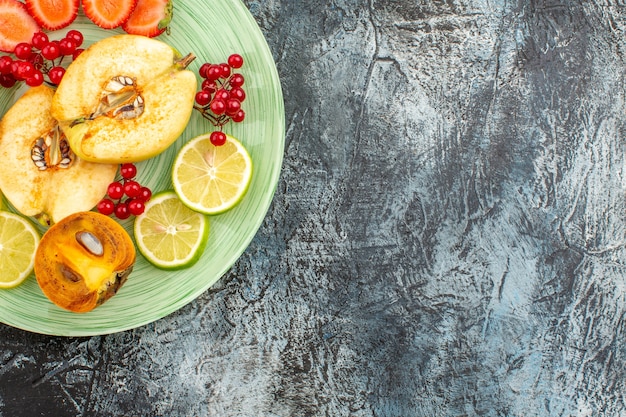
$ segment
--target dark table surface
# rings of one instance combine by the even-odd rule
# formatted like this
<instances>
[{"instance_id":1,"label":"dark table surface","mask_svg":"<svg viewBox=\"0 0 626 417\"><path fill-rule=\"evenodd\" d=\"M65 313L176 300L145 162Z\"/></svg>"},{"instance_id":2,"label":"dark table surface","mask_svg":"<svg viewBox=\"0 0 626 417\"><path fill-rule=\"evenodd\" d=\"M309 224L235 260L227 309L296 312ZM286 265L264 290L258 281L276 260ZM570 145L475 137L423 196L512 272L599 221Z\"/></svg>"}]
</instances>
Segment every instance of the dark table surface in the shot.
<instances>
[{"instance_id":1,"label":"dark table surface","mask_svg":"<svg viewBox=\"0 0 626 417\"><path fill-rule=\"evenodd\" d=\"M218 284L186 307L154 323L122 333L84 338L49 337L0 326L0 417L30 416L611 416L626 415L625 232L626 8L621 1L591 0L307 1L245 1L266 37L281 76L287 124L283 171L271 209L248 250Z\"/></svg>"}]
</instances>

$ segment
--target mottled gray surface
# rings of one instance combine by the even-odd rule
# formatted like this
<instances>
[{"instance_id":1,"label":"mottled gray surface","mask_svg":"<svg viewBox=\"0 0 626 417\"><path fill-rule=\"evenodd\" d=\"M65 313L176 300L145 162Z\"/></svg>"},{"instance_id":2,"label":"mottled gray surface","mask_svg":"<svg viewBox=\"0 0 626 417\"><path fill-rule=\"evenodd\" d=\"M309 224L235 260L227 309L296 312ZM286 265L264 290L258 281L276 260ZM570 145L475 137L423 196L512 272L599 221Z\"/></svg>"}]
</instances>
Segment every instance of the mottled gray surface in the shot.
<instances>
[{"instance_id":1,"label":"mottled gray surface","mask_svg":"<svg viewBox=\"0 0 626 417\"><path fill-rule=\"evenodd\" d=\"M267 38L283 81L287 122L284 168L275 199L261 230L241 259L216 287L180 311L141 329L106 336L74 339L46 337L0 326L0 416L414 416L626 416L625 231L625 121L626 7L621 0L581 0L313 1L262 0L246 2Z\"/></svg>"}]
</instances>

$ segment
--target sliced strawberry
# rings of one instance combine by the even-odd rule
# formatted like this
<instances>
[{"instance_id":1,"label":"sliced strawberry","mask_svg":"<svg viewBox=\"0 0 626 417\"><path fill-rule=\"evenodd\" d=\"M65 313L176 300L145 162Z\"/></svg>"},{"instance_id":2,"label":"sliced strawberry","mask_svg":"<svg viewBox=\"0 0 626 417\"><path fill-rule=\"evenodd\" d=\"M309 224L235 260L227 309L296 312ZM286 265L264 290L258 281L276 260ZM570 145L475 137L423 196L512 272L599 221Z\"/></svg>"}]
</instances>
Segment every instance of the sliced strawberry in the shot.
<instances>
[{"instance_id":1,"label":"sliced strawberry","mask_svg":"<svg viewBox=\"0 0 626 417\"><path fill-rule=\"evenodd\" d=\"M38 24L29 14L24 4L16 0L0 0L0 51L9 52L13 52L17 44L21 42L30 43L32 38L35 33L41 30Z\"/></svg>"},{"instance_id":2,"label":"sliced strawberry","mask_svg":"<svg viewBox=\"0 0 626 417\"><path fill-rule=\"evenodd\" d=\"M135 8L138 0L83 0L82 3L84 14L94 23L101 28L110 29L115 28L126 22Z\"/></svg>"},{"instance_id":3,"label":"sliced strawberry","mask_svg":"<svg viewBox=\"0 0 626 417\"><path fill-rule=\"evenodd\" d=\"M42 28L49 30L57 30L66 27L77 18L80 0L25 0L26 7L29 13Z\"/></svg>"},{"instance_id":4,"label":"sliced strawberry","mask_svg":"<svg viewBox=\"0 0 626 417\"><path fill-rule=\"evenodd\" d=\"M173 12L173 7L172 0L138 0L135 10L127 21L121 27L129 34L141 35L150 37L154 37L164 32L167 28L172 18Z\"/></svg>"}]
</instances>

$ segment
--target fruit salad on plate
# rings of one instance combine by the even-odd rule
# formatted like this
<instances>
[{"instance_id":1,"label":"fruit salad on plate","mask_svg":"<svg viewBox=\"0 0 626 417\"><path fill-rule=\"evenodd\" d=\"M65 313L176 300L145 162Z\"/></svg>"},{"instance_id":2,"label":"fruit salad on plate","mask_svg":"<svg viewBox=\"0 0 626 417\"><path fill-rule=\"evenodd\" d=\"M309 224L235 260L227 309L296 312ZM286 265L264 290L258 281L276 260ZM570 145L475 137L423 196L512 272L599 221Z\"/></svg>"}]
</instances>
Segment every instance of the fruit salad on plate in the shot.
<instances>
[{"instance_id":1,"label":"fruit salad on plate","mask_svg":"<svg viewBox=\"0 0 626 417\"><path fill-rule=\"evenodd\" d=\"M172 0L0 0L0 87L26 89L0 118L0 158L4 161L0 174L0 189L9 206L0 208L0 288L11 288L25 281L33 272L41 290L53 304L73 312L89 312L113 296L132 274L137 251L155 267L166 270L190 267L202 256L209 232L209 216L234 208L246 193L252 177L252 161L243 143L222 131L225 124L244 122L244 57L234 52L221 63L202 63L197 74L187 69L195 57L193 50L182 56L165 41L154 38L167 31L173 15ZM152 190L139 182L136 163L155 157L171 146L184 132L194 110L210 121L214 129L186 142L172 161L172 190ZM86 47L80 30L68 30L60 40L51 39L50 31L61 31L77 19L80 7L87 18L102 29L123 29ZM130 233L118 222L134 217L134 226Z\"/></svg>"}]
</instances>

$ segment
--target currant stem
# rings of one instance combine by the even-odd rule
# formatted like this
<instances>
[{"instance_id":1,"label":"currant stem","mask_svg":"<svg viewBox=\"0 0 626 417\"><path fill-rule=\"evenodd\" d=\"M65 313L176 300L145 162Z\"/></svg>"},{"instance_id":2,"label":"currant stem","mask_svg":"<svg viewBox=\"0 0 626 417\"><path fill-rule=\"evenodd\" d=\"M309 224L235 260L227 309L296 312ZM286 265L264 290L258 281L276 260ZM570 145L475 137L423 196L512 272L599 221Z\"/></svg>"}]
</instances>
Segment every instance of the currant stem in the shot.
<instances>
[{"instance_id":1,"label":"currant stem","mask_svg":"<svg viewBox=\"0 0 626 417\"><path fill-rule=\"evenodd\" d=\"M224 125L230 121L230 117L224 115L216 116L211 113L207 111L205 107L194 105L194 109L200 112L204 118L210 121L215 127L219 127L221 129Z\"/></svg>"}]
</instances>

